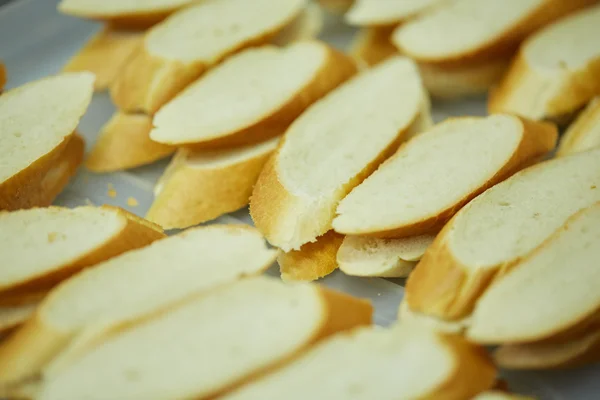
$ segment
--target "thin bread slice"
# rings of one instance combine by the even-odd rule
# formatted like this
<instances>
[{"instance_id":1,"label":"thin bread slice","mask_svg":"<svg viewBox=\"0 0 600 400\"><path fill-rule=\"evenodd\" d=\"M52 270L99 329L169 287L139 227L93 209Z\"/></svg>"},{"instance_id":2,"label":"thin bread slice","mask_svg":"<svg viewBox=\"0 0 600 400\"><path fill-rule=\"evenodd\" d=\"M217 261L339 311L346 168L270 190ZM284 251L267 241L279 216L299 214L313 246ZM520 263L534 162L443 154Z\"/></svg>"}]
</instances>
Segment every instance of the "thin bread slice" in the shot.
<instances>
[{"instance_id":1,"label":"thin bread slice","mask_svg":"<svg viewBox=\"0 0 600 400\"><path fill-rule=\"evenodd\" d=\"M338 266L336 259L336 255L343 241L343 236L338 234L333 231L329 231L314 242L305 244L298 250L293 250L289 252L280 254L277 260L280 266L281 278L285 281L313 281L324 277L332 273Z\"/></svg>"},{"instance_id":2,"label":"thin bread slice","mask_svg":"<svg viewBox=\"0 0 600 400\"><path fill-rule=\"evenodd\" d=\"M424 314L411 310L405 298L401 302L398 311L398 320L403 323L420 324L428 328L442 333L457 334L463 335L469 323L470 319L468 318L457 320L452 320L452 321L440 319L430 315Z\"/></svg>"},{"instance_id":3,"label":"thin bread slice","mask_svg":"<svg viewBox=\"0 0 600 400\"><path fill-rule=\"evenodd\" d=\"M113 399L160 399L189 398L202 399L213 398L245 380L288 361L316 342L336 332L371 323L372 307L368 302L316 286L304 284L289 285L268 277L255 277L232 284L186 302L166 313L114 336L76 360L72 365L56 374L47 377L37 398L41 400L62 399L80 399L94 397ZM136 379L127 379L133 373Z\"/></svg>"},{"instance_id":4,"label":"thin bread slice","mask_svg":"<svg viewBox=\"0 0 600 400\"><path fill-rule=\"evenodd\" d=\"M404 58L394 58L372 69L364 72L347 82L312 106L293 123L287 131L279 148L263 169L253 192L250 204L250 212L255 224L272 244L286 251L298 249L304 244L315 240L330 229L337 204L352 188L358 184L395 150L401 141L411 132L412 124L418 121L423 105L427 100L414 62Z\"/></svg>"},{"instance_id":5,"label":"thin bread slice","mask_svg":"<svg viewBox=\"0 0 600 400\"><path fill-rule=\"evenodd\" d=\"M488 106L490 112L509 112L535 119L557 119L576 111L596 95L600 94L600 46L595 39L600 36L600 6L595 6L581 11L558 21L532 35L522 46L509 71L499 86L490 96Z\"/></svg>"},{"instance_id":6,"label":"thin bread slice","mask_svg":"<svg viewBox=\"0 0 600 400\"><path fill-rule=\"evenodd\" d=\"M93 75L89 73L70 73L45 78L6 92L0 97L0 152L2 159L0 166L0 210L5 209L11 210L49 205L70 177L82 158L82 147L81 138L75 137L74 132L91 99L93 91ZM58 92L65 97L59 101L55 100ZM57 163L64 166L56 169Z\"/></svg>"},{"instance_id":7,"label":"thin bread slice","mask_svg":"<svg viewBox=\"0 0 600 400\"><path fill-rule=\"evenodd\" d=\"M87 349L93 347L120 330L185 299L247 276L260 274L275 262L277 251L267 248L261 235L253 228L243 225L214 225L186 231L178 235L161 240L145 248L123 254L73 277L54 289L40 306L34 318L0 347L0 382L18 382L35 375L45 367L54 373L68 365Z\"/></svg>"},{"instance_id":8,"label":"thin bread slice","mask_svg":"<svg viewBox=\"0 0 600 400\"><path fill-rule=\"evenodd\" d=\"M272 44L280 46L285 46L297 41L308 40L316 38L322 31L324 24L324 16L321 7L313 1L309 1L304 10L290 23L283 28L271 41Z\"/></svg>"},{"instance_id":9,"label":"thin bread slice","mask_svg":"<svg viewBox=\"0 0 600 400\"><path fill-rule=\"evenodd\" d=\"M56 207L31 209L0 213L0 252L2 256L4 268L0 277L0 294L8 296L42 291L49 288L64 279L82 269L132 249L144 246L164 236L161 229L147 221L143 221L121 209L85 206L72 209Z\"/></svg>"},{"instance_id":10,"label":"thin bread slice","mask_svg":"<svg viewBox=\"0 0 600 400\"><path fill-rule=\"evenodd\" d=\"M407 299L411 309L443 319L458 319L469 315L480 295L497 276L501 276L554 233L574 213L600 200L600 150L592 150L551 160L528 168L489 189L466 206L444 227L409 278L406 287Z\"/></svg>"},{"instance_id":11,"label":"thin bread slice","mask_svg":"<svg viewBox=\"0 0 600 400\"><path fill-rule=\"evenodd\" d=\"M569 127L566 132L562 135L561 141L556 154L558 157L591 149L600 146L600 96L591 101L585 109Z\"/></svg>"},{"instance_id":12,"label":"thin bread slice","mask_svg":"<svg viewBox=\"0 0 600 400\"><path fill-rule=\"evenodd\" d=\"M296 43L284 48L265 46L246 50L230 58L207 73L164 106L155 116L153 121L154 127L150 135L152 140L162 143L181 146L193 146L197 148L234 146L258 142L280 134L310 105L336 87L356 72L356 66L350 58L321 42L309 41ZM257 91L261 94L258 98Z\"/></svg>"},{"instance_id":13,"label":"thin bread slice","mask_svg":"<svg viewBox=\"0 0 600 400\"><path fill-rule=\"evenodd\" d=\"M595 245L600 239L600 202L575 214L542 245L528 257L523 260L511 271L495 281L480 297L474 309L468 335L469 339L478 343L495 344L535 342L555 336L580 324L600 311L600 271L597 267L597 262L600 257L600 247Z\"/></svg>"},{"instance_id":14,"label":"thin bread slice","mask_svg":"<svg viewBox=\"0 0 600 400\"><path fill-rule=\"evenodd\" d=\"M533 32L547 24L571 12L596 2L596 0L506 0L500 2L496 0L457 0L444 3L430 12L397 28L392 37L392 41L400 48L401 52L420 62L448 64L471 62L477 62L511 56L518 47L521 41Z\"/></svg>"},{"instance_id":15,"label":"thin bread slice","mask_svg":"<svg viewBox=\"0 0 600 400\"><path fill-rule=\"evenodd\" d=\"M342 271L348 275L369 277L406 278L414 268L434 239L433 235L418 236L396 239L384 239L360 236L346 236L337 253L337 263Z\"/></svg>"},{"instance_id":16,"label":"thin bread slice","mask_svg":"<svg viewBox=\"0 0 600 400\"><path fill-rule=\"evenodd\" d=\"M93 73L96 77L94 84L94 90L99 91L106 90L116 78L133 52L141 43L143 35L143 31L129 31L119 30L109 26L105 26L86 43L67 63L62 70L66 72L77 72L88 71Z\"/></svg>"},{"instance_id":17,"label":"thin bread slice","mask_svg":"<svg viewBox=\"0 0 600 400\"><path fill-rule=\"evenodd\" d=\"M246 0L206 0L175 13L164 21L150 29L118 78L111 87L111 96L115 104L123 111L153 114L186 86L197 78L210 67L218 63L227 56L246 47L266 43L303 11L307 0L256 0L250 3Z\"/></svg>"},{"instance_id":18,"label":"thin bread slice","mask_svg":"<svg viewBox=\"0 0 600 400\"><path fill-rule=\"evenodd\" d=\"M264 165L275 150L280 139L276 137L261 143L228 149L193 152L187 149L180 149L155 187L155 198L146 218L167 229L184 228L208 221L227 213L235 211L248 205L252 190Z\"/></svg>"},{"instance_id":19,"label":"thin bread slice","mask_svg":"<svg viewBox=\"0 0 600 400\"><path fill-rule=\"evenodd\" d=\"M333 227L339 233L350 235L367 235L379 237L410 237L439 231L452 216L472 199L485 190L539 159L555 147L558 132L553 125L529 121L510 115L494 115L487 117L467 117L448 119L407 142L375 172L352 190L338 205Z\"/></svg>"},{"instance_id":20,"label":"thin bread slice","mask_svg":"<svg viewBox=\"0 0 600 400\"><path fill-rule=\"evenodd\" d=\"M522 396L514 394L495 390L491 390L493 391L488 391L481 393L473 398L472 400L536 400L531 397Z\"/></svg>"},{"instance_id":21,"label":"thin bread slice","mask_svg":"<svg viewBox=\"0 0 600 400\"><path fill-rule=\"evenodd\" d=\"M6 85L7 78L7 74L5 65L0 61L0 93L2 93L5 83Z\"/></svg>"},{"instance_id":22,"label":"thin bread slice","mask_svg":"<svg viewBox=\"0 0 600 400\"><path fill-rule=\"evenodd\" d=\"M411 19L421 14L429 12L449 0L411 0L389 1L365 0L355 0L352 6L345 15L345 21L351 25L360 26L393 26Z\"/></svg>"},{"instance_id":23,"label":"thin bread slice","mask_svg":"<svg viewBox=\"0 0 600 400\"><path fill-rule=\"evenodd\" d=\"M104 173L133 168L152 163L166 157L176 151L175 147L155 142L150 139L150 132L153 126L151 117L143 114L129 114L117 111L101 129L99 136L85 162L85 167L93 172Z\"/></svg>"},{"instance_id":24,"label":"thin bread slice","mask_svg":"<svg viewBox=\"0 0 600 400\"><path fill-rule=\"evenodd\" d=\"M0 307L0 339L4 335L25 323L33 314L38 304L33 304L23 305L19 306L7 307Z\"/></svg>"},{"instance_id":25,"label":"thin bread slice","mask_svg":"<svg viewBox=\"0 0 600 400\"><path fill-rule=\"evenodd\" d=\"M457 336L442 335L418 325L408 324L399 324L390 329L374 328L363 328L336 335L322 342L288 365L223 397L223 400L255 400L283 398L290 400L312 399L345 400L351 398L355 400L421 399L435 400L467 399L494 385L496 371L483 349L469 344Z\"/></svg>"}]
</instances>

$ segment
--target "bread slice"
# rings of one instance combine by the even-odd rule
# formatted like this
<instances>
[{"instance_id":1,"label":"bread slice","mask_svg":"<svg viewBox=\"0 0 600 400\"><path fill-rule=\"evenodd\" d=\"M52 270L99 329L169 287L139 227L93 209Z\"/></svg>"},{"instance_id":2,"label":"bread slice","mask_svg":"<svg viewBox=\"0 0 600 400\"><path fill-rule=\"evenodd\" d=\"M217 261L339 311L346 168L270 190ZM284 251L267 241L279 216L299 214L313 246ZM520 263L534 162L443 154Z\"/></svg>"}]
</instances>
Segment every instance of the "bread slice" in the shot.
<instances>
[{"instance_id":1,"label":"bread slice","mask_svg":"<svg viewBox=\"0 0 600 400\"><path fill-rule=\"evenodd\" d=\"M134 53L118 78L111 87L111 96L115 104L123 111L153 114L185 87L196 79L210 67L218 63L227 56L249 46L266 43L283 28L302 12L308 0L282 0L275 2L268 0L257 0L249 3L245 0L210 0L201 2L177 12L148 31L141 46Z\"/></svg>"},{"instance_id":2,"label":"bread slice","mask_svg":"<svg viewBox=\"0 0 600 400\"><path fill-rule=\"evenodd\" d=\"M481 393L473 398L473 400L535 400L532 398L513 394L501 391L491 390L493 391L488 391Z\"/></svg>"},{"instance_id":3,"label":"bread slice","mask_svg":"<svg viewBox=\"0 0 600 400\"><path fill-rule=\"evenodd\" d=\"M235 211L248 205L252 190L264 165L275 149L280 139L276 137L261 143L223 150L209 150L194 152L187 149L180 149L155 187L155 199L146 217L166 229L184 228L208 221L227 213Z\"/></svg>"},{"instance_id":4,"label":"bread slice","mask_svg":"<svg viewBox=\"0 0 600 400\"><path fill-rule=\"evenodd\" d=\"M552 124L532 122L509 115L494 115L487 117L467 117L448 119L407 142L375 172L348 194L339 204L333 226L337 232L349 235L367 235L381 237L410 237L439 231L448 220L469 201L485 190L542 157L555 147L557 136L556 128Z\"/></svg>"},{"instance_id":5,"label":"bread slice","mask_svg":"<svg viewBox=\"0 0 600 400\"><path fill-rule=\"evenodd\" d=\"M25 322L32 316L35 311L37 304L32 304L18 306L8 307L0 307L0 341L4 335L23 324Z\"/></svg>"},{"instance_id":6,"label":"bread slice","mask_svg":"<svg viewBox=\"0 0 600 400\"><path fill-rule=\"evenodd\" d=\"M289 252L280 254L277 260L280 266L281 278L285 281L313 281L324 277L332 273L338 266L336 259L336 255L343 241L343 236L338 234L333 231L329 231L314 242L305 244L298 250L293 250Z\"/></svg>"},{"instance_id":7,"label":"bread slice","mask_svg":"<svg viewBox=\"0 0 600 400\"><path fill-rule=\"evenodd\" d=\"M187 231L157 242L145 248L123 254L73 277L54 289L40 306L34 318L0 347L0 382L17 382L35 375L45 367L55 372L68 365L87 349L94 347L125 326L135 324L148 316L190 297L243 277L260 274L275 262L278 251L266 248L264 240L257 230L244 225L213 225Z\"/></svg>"},{"instance_id":8,"label":"bread slice","mask_svg":"<svg viewBox=\"0 0 600 400\"><path fill-rule=\"evenodd\" d=\"M6 92L0 98L0 153L2 157L0 168L0 209L15 209L49 205L62 187L55 187L57 182L66 184L67 179L58 179L57 176L64 172L62 167L57 173L52 169L66 158L67 165L78 164L82 156L80 138L74 138L73 133L90 102L93 90L93 75L88 73L72 73L48 77ZM56 101L57 92L64 98L60 101ZM76 165L67 170L74 170ZM51 190L50 194L44 190Z\"/></svg>"},{"instance_id":9,"label":"bread slice","mask_svg":"<svg viewBox=\"0 0 600 400\"><path fill-rule=\"evenodd\" d=\"M563 135L557 152L557 156L562 156L591 149L600 146L600 97L595 97L579 115L576 120L572 123Z\"/></svg>"},{"instance_id":10,"label":"bread slice","mask_svg":"<svg viewBox=\"0 0 600 400\"><path fill-rule=\"evenodd\" d=\"M166 157L176 151L175 147L155 142L150 139L150 132L152 128L152 118L143 114L129 114L117 111L101 129L98 139L87 158L85 162L86 168L94 172L103 173L133 168L152 163Z\"/></svg>"},{"instance_id":11,"label":"bread slice","mask_svg":"<svg viewBox=\"0 0 600 400\"><path fill-rule=\"evenodd\" d=\"M351 398L355 400L430 399L467 399L494 385L496 371L484 351L456 336L442 335L418 325L400 324L390 329L374 328L363 328L336 335L322 342L288 365L223 397L224 400L249 400L285 398L289 400L312 399L343 400Z\"/></svg>"},{"instance_id":12,"label":"bread slice","mask_svg":"<svg viewBox=\"0 0 600 400\"><path fill-rule=\"evenodd\" d=\"M271 41L272 44L280 46L285 46L297 41L308 40L315 39L321 32L325 23L323 11L319 5L313 1L309 1L303 11L290 23L283 28Z\"/></svg>"},{"instance_id":13,"label":"bread slice","mask_svg":"<svg viewBox=\"0 0 600 400\"><path fill-rule=\"evenodd\" d=\"M278 135L311 104L336 87L356 72L356 67L352 60L321 42L310 41L297 43L283 49L272 46L266 46L246 50L230 58L210 71L164 106L154 117L154 128L151 133L151 139L161 143L183 146L193 145L198 148L232 146L253 143ZM258 90L262 96L255 96Z\"/></svg>"},{"instance_id":14,"label":"bread slice","mask_svg":"<svg viewBox=\"0 0 600 400\"><path fill-rule=\"evenodd\" d=\"M463 334L467 328L470 322L470 318L466 318L459 320L453 320L451 321L438 318L437 317L421 313L411 310L405 296L399 305L398 314L398 320L404 323L419 324L436 331L449 334Z\"/></svg>"},{"instance_id":15,"label":"bread slice","mask_svg":"<svg viewBox=\"0 0 600 400\"><path fill-rule=\"evenodd\" d=\"M596 0L508 0L500 2L496 0L456 0L445 3L419 18L402 25L393 33L392 40L401 50L405 54L420 62L445 64L481 62L486 60L510 57L523 39L533 32L547 24L571 12L596 2Z\"/></svg>"},{"instance_id":16,"label":"bread slice","mask_svg":"<svg viewBox=\"0 0 600 400\"><path fill-rule=\"evenodd\" d=\"M288 361L316 342L336 332L370 323L372 308L368 302L322 288L305 284L287 285L273 278L255 277L213 291L204 296L197 297L166 313L116 335L75 361L72 365L47 379L37 398L41 400L87 398L91 396L114 399L185 398L205 399L212 398L245 380ZM135 379L124 379L133 373Z\"/></svg>"},{"instance_id":17,"label":"bread slice","mask_svg":"<svg viewBox=\"0 0 600 400\"><path fill-rule=\"evenodd\" d=\"M600 48L594 39L600 35L600 6L594 6L562 19L532 35L522 46L509 71L499 86L491 95L488 106L490 112L510 112L536 119L550 119L559 118L571 113L584 105L592 98L600 93Z\"/></svg>"},{"instance_id":18,"label":"bread slice","mask_svg":"<svg viewBox=\"0 0 600 400\"><path fill-rule=\"evenodd\" d=\"M423 255L425 251L434 239L434 235L423 235L397 239L384 239L361 236L346 236L337 254L337 263L342 271L348 275L369 277L406 278L414 268Z\"/></svg>"},{"instance_id":19,"label":"bread slice","mask_svg":"<svg viewBox=\"0 0 600 400\"><path fill-rule=\"evenodd\" d=\"M600 154L600 150L592 150L552 160L530 167L488 190L465 206L443 229L409 278L406 287L407 300L412 310L446 319L458 319L469 315L479 297L493 280L507 271L554 233L574 213L600 200Z\"/></svg>"},{"instance_id":20,"label":"bread slice","mask_svg":"<svg viewBox=\"0 0 600 400\"><path fill-rule=\"evenodd\" d=\"M6 84L7 78L6 68L4 64L0 61L0 92L1 94L5 84Z\"/></svg>"},{"instance_id":21,"label":"bread slice","mask_svg":"<svg viewBox=\"0 0 600 400\"><path fill-rule=\"evenodd\" d=\"M345 21L351 25L360 26L393 26L411 19L421 14L431 12L434 8L443 4L450 0L414 0L392 1L356 0L352 6L345 15Z\"/></svg>"},{"instance_id":22,"label":"bread slice","mask_svg":"<svg viewBox=\"0 0 600 400\"><path fill-rule=\"evenodd\" d=\"M72 57L64 67L62 71L69 72L77 72L88 71L93 73L96 77L94 84L94 90L99 91L106 90L116 78L133 52L141 43L143 35L143 31L131 31L119 30L109 26L105 26L85 44L83 48Z\"/></svg>"},{"instance_id":23,"label":"bread slice","mask_svg":"<svg viewBox=\"0 0 600 400\"><path fill-rule=\"evenodd\" d=\"M390 37L395 27L367 27L357 31L352 40L350 48L350 54L358 60L367 64L367 66L373 66L395 55L399 55L397 48L390 42Z\"/></svg>"},{"instance_id":24,"label":"bread slice","mask_svg":"<svg viewBox=\"0 0 600 400\"><path fill-rule=\"evenodd\" d=\"M386 158L397 149L398 145L410 131L412 124L417 121L426 98L417 69L413 62L404 58L394 58L353 78L312 106L293 123L287 131L279 148L263 169L253 192L250 207L250 212L255 224L272 244L287 252L315 240L330 229L338 202L377 167ZM369 140L365 140L365 132L369 132Z\"/></svg>"}]
</instances>

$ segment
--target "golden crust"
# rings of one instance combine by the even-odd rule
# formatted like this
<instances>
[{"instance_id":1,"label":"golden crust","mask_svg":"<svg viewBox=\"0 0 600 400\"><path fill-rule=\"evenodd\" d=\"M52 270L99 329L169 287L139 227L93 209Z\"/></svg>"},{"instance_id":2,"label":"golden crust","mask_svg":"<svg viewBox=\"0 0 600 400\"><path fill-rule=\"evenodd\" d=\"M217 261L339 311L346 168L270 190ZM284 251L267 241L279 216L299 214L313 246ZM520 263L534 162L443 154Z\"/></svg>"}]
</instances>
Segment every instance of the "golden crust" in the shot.
<instances>
[{"instance_id":1,"label":"golden crust","mask_svg":"<svg viewBox=\"0 0 600 400\"><path fill-rule=\"evenodd\" d=\"M391 27L363 28L356 33L351 44L350 54L357 59L365 62L368 66L373 66L381 62L394 55L400 54L398 50L389 39L396 26Z\"/></svg>"},{"instance_id":2,"label":"golden crust","mask_svg":"<svg viewBox=\"0 0 600 400\"><path fill-rule=\"evenodd\" d=\"M4 64L1 61L0 64L0 93L2 93L5 83L6 85L7 77L6 68Z\"/></svg>"},{"instance_id":3,"label":"golden crust","mask_svg":"<svg viewBox=\"0 0 600 400\"><path fill-rule=\"evenodd\" d=\"M343 241L344 236L336 233L332 230L318 238L316 242L304 244L300 249L280 254L277 260L280 266L281 276L284 281L312 281L324 277L328 275L338 268L337 259L337 253Z\"/></svg>"},{"instance_id":4,"label":"golden crust","mask_svg":"<svg viewBox=\"0 0 600 400\"><path fill-rule=\"evenodd\" d=\"M562 137L556 156L559 157L590 149L590 148L600 146L600 137L588 136L593 129L600 129L600 96L590 102L584 111L580 113L574 123L572 123Z\"/></svg>"},{"instance_id":5,"label":"golden crust","mask_svg":"<svg viewBox=\"0 0 600 400\"><path fill-rule=\"evenodd\" d=\"M22 325L24 323L34 314L37 304L26 304L26 305L7 307L0 307L0 341L3 336Z\"/></svg>"}]
</instances>

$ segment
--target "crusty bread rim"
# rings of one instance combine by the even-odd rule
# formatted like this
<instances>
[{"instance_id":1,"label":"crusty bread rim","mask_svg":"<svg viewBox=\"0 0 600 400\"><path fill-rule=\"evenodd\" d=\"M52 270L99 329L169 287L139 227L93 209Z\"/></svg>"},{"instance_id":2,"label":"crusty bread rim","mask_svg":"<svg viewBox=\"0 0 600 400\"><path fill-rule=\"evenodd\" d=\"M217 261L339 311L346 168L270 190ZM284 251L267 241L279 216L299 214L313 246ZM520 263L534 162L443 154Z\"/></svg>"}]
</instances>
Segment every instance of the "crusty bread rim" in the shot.
<instances>
[{"instance_id":1,"label":"crusty bread rim","mask_svg":"<svg viewBox=\"0 0 600 400\"><path fill-rule=\"evenodd\" d=\"M587 106L579 115L575 121L571 124L563 135L561 142L560 142L556 156L559 157L567 155L577 151L582 151L587 149L578 148L579 143L583 140L590 130L600 129L600 97L596 97L590 101ZM595 145L600 147L600 141Z\"/></svg>"}]
</instances>

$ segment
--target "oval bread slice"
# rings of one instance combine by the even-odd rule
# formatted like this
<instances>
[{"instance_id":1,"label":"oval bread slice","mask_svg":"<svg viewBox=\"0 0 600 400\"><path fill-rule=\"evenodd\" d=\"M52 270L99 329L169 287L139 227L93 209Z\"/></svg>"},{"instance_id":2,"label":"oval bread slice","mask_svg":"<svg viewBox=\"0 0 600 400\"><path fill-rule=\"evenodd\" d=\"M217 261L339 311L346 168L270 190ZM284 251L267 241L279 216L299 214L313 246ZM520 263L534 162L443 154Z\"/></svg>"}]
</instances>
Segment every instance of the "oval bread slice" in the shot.
<instances>
[{"instance_id":1,"label":"oval bread slice","mask_svg":"<svg viewBox=\"0 0 600 400\"><path fill-rule=\"evenodd\" d=\"M412 310L446 319L457 319L469 315L479 297L493 280L496 275L502 275L540 245L566 222L570 216L600 200L600 150L591 150L546 162L527 168L488 190L465 206L443 229L409 278L406 287L408 304Z\"/></svg>"},{"instance_id":2,"label":"oval bread slice","mask_svg":"<svg viewBox=\"0 0 600 400\"><path fill-rule=\"evenodd\" d=\"M255 224L272 244L286 251L299 248L304 244L313 241L330 229L337 203L393 152L410 131L413 123L419 120L419 115L426 96L416 67L412 61L404 58L395 58L363 73L347 82L312 106L293 123L287 131L280 147L264 168L254 189L250 205L250 212Z\"/></svg>"},{"instance_id":3,"label":"oval bread slice","mask_svg":"<svg viewBox=\"0 0 600 400\"><path fill-rule=\"evenodd\" d=\"M355 0L352 6L345 15L345 19L350 25L365 26L385 26L398 24L424 13L429 12L436 7L450 0L411 0L389 1L365 0Z\"/></svg>"},{"instance_id":4,"label":"oval bread slice","mask_svg":"<svg viewBox=\"0 0 600 400\"><path fill-rule=\"evenodd\" d=\"M469 201L485 190L538 159L554 148L557 138L556 128L551 124L531 122L509 115L493 115L489 117L466 117L449 119L420 134L406 143L376 171L347 195L339 204L333 226L337 232L349 235L367 235L379 237L410 237L439 231L448 220Z\"/></svg>"},{"instance_id":5,"label":"oval bread slice","mask_svg":"<svg viewBox=\"0 0 600 400\"><path fill-rule=\"evenodd\" d=\"M563 135L557 152L557 156L562 156L591 149L600 146L600 96L591 101L585 109L569 127Z\"/></svg>"},{"instance_id":6,"label":"oval bread slice","mask_svg":"<svg viewBox=\"0 0 600 400\"><path fill-rule=\"evenodd\" d=\"M370 323L372 308L369 303L316 286L302 284L290 285L271 278L256 277L223 287L189 301L165 314L160 315L111 338L91 351L86 353L67 368L47 378L37 399L42 400L99 397L110 399L164 399L187 398L202 399L213 398L246 379L261 373L294 357L319 340L339 331ZM136 379L127 379L133 373Z\"/></svg>"}]
</instances>

